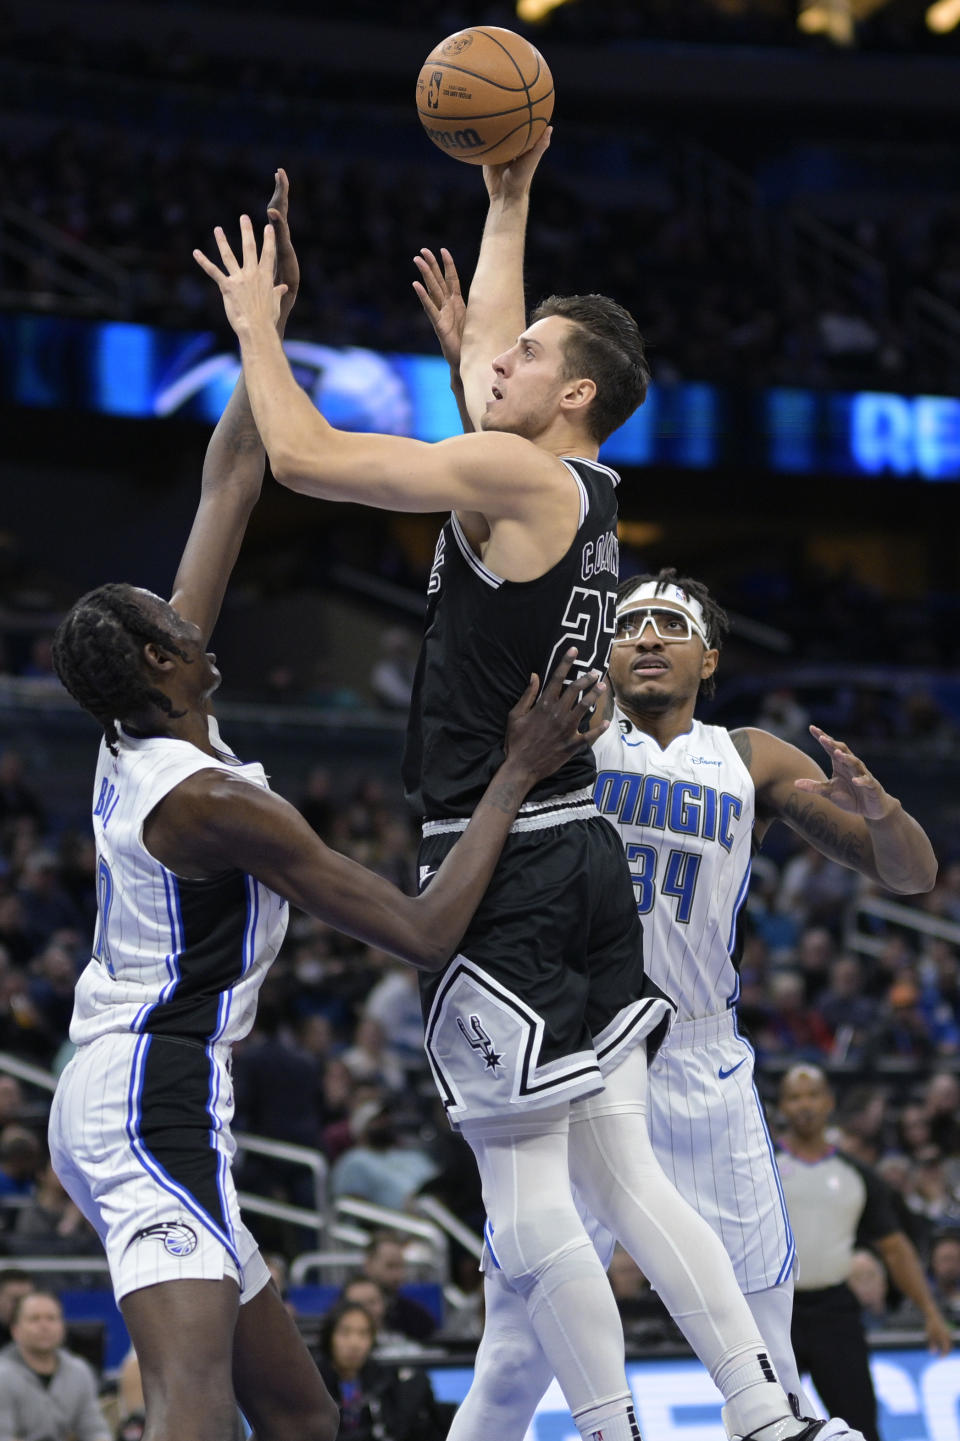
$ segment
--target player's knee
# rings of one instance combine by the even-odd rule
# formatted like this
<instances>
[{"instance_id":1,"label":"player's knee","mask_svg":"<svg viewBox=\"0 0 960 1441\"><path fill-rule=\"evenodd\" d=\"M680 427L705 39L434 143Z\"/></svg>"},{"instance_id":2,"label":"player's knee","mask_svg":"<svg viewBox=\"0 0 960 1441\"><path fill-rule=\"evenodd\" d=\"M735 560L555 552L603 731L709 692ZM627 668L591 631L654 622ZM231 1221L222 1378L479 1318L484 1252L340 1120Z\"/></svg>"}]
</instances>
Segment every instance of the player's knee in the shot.
<instances>
[{"instance_id":1,"label":"player's knee","mask_svg":"<svg viewBox=\"0 0 960 1441\"><path fill-rule=\"evenodd\" d=\"M509 1330L502 1334L484 1337L483 1377L477 1376L477 1381L486 1383L486 1401L508 1415L524 1414L536 1404L550 1380L550 1376L541 1349L532 1331Z\"/></svg>"},{"instance_id":2,"label":"player's knee","mask_svg":"<svg viewBox=\"0 0 960 1441\"><path fill-rule=\"evenodd\" d=\"M510 1287L522 1295L527 1295L546 1270L564 1254L580 1246L589 1247L590 1243L574 1208L562 1203L535 1208L533 1214L515 1216L501 1225L493 1224L488 1231L487 1239L496 1263Z\"/></svg>"},{"instance_id":3,"label":"player's knee","mask_svg":"<svg viewBox=\"0 0 960 1441\"><path fill-rule=\"evenodd\" d=\"M258 1441L335 1441L340 1423L340 1415L337 1405L318 1379L318 1385L307 1395L286 1397L282 1405L277 1405L273 1399L265 1403L262 1397L258 1397L256 1402L245 1407L247 1418Z\"/></svg>"}]
</instances>

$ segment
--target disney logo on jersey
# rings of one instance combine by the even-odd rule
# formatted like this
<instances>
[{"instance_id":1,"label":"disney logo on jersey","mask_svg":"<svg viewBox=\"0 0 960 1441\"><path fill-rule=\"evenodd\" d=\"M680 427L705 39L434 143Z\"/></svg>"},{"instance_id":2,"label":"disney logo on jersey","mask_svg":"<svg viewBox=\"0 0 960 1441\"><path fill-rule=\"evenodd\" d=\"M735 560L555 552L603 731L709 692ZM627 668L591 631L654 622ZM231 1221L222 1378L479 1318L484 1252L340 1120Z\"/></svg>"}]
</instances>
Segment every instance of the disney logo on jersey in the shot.
<instances>
[{"instance_id":1,"label":"disney logo on jersey","mask_svg":"<svg viewBox=\"0 0 960 1441\"><path fill-rule=\"evenodd\" d=\"M723 762L719 759L698 756L689 757L691 764L696 766L703 765L720 767Z\"/></svg>"},{"instance_id":2,"label":"disney logo on jersey","mask_svg":"<svg viewBox=\"0 0 960 1441\"><path fill-rule=\"evenodd\" d=\"M189 1226L182 1222L160 1222L147 1227L136 1233L131 1244L138 1241L154 1239L161 1241L165 1250L172 1256L182 1258L190 1255L197 1249L198 1239L196 1232Z\"/></svg>"},{"instance_id":3,"label":"disney logo on jersey","mask_svg":"<svg viewBox=\"0 0 960 1441\"><path fill-rule=\"evenodd\" d=\"M428 583L427 590L428 595L436 594L441 589L441 580L440 571L444 563L445 543L445 534L442 530L438 539Z\"/></svg>"},{"instance_id":4,"label":"disney logo on jersey","mask_svg":"<svg viewBox=\"0 0 960 1441\"><path fill-rule=\"evenodd\" d=\"M616 530L611 530L606 532L595 541L588 541L583 547L581 559L581 576L583 580L589 580L602 572L610 572L615 581L619 573L619 545Z\"/></svg>"},{"instance_id":5,"label":"disney logo on jersey","mask_svg":"<svg viewBox=\"0 0 960 1441\"><path fill-rule=\"evenodd\" d=\"M497 1069L502 1063L502 1053L496 1052L491 1038L485 1030L478 1016L472 1013L469 1018L472 1037L460 1016L457 1020L458 1028L473 1050L481 1053L484 1061L486 1070L491 1070L496 1075Z\"/></svg>"}]
</instances>

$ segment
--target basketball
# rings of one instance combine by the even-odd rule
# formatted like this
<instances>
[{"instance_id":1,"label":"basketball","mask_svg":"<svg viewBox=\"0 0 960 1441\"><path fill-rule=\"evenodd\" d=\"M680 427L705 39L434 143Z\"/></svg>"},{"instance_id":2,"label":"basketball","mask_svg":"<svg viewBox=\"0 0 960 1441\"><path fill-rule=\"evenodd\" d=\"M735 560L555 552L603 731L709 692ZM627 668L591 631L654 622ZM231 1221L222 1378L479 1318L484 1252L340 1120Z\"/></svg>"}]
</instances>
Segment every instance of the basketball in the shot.
<instances>
[{"instance_id":1,"label":"basketball","mask_svg":"<svg viewBox=\"0 0 960 1441\"><path fill-rule=\"evenodd\" d=\"M473 26L450 35L430 52L420 71L416 87L417 113L430 139L445 153L469 164L493 164L510 161L533 146L549 124L555 102L552 76L542 55L529 41L512 31L494 26Z\"/></svg>"}]
</instances>

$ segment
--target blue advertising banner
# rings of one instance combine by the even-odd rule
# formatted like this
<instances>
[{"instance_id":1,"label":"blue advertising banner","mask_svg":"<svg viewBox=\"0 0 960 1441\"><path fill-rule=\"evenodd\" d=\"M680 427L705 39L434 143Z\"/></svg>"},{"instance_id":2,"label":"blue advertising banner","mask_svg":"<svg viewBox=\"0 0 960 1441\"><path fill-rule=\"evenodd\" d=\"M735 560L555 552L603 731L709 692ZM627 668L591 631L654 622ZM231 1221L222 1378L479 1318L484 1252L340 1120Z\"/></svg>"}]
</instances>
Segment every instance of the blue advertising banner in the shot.
<instances>
[{"instance_id":1,"label":"blue advertising banner","mask_svg":"<svg viewBox=\"0 0 960 1441\"><path fill-rule=\"evenodd\" d=\"M926 1352L912 1349L873 1352L871 1366L879 1404L879 1428L883 1441L960 1441L960 1357L935 1358ZM727 1441L720 1417L720 1396L708 1374L697 1361L681 1360L629 1362L628 1375L634 1395L640 1434L661 1441ZM555 1381L542 1401L524 1441L579 1441L579 1437ZM471 1368L431 1368L430 1375L438 1400L459 1402L465 1394L472 1375Z\"/></svg>"},{"instance_id":2,"label":"blue advertising banner","mask_svg":"<svg viewBox=\"0 0 960 1441\"><path fill-rule=\"evenodd\" d=\"M846 393L781 387L751 391L690 382L651 386L647 401L603 447L601 457L613 465L703 470L741 466L779 473L901 478L932 482L960 480L960 398L869 392ZM133 418L182 417L213 424L220 415L240 371L238 354L213 332L178 332L119 322L91 322L30 314L0 314L0 402L16 406L80 410ZM292 339L284 347L298 381L333 424L346 429L400 434L434 442L460 429L444 363L440 357L381 353L357 347L336 348Z\"/></svg>"}]
</instances>

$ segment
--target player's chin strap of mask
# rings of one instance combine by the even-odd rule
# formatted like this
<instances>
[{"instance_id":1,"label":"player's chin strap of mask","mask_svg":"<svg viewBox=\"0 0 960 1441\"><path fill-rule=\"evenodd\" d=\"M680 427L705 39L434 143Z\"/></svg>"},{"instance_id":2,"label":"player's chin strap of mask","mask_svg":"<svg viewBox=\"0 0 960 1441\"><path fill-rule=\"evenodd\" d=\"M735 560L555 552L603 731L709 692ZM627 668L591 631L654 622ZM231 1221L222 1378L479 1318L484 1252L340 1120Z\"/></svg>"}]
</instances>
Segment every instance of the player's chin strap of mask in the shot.
<instances>
[{"instance_id":1,"label":"player's chin strap of mask","mask_svg":"<svg viewBox=\"0 0 960 1441\"><path fill-rule=\"evenodd\" d=\"M647 581L638 584L619 599L616 611L616 618L618 622L625 616L644 607L644 603L653 607L659 601L665 601L683 611L694 630L709 650L710 644L708 637L708 625L700 602L680 587L668 582Z\"/></svg>"}]
</instances>

